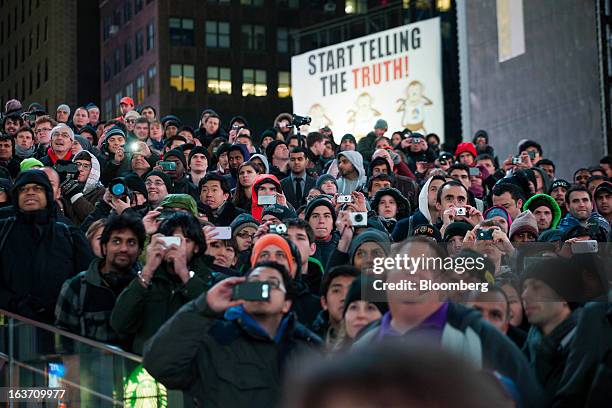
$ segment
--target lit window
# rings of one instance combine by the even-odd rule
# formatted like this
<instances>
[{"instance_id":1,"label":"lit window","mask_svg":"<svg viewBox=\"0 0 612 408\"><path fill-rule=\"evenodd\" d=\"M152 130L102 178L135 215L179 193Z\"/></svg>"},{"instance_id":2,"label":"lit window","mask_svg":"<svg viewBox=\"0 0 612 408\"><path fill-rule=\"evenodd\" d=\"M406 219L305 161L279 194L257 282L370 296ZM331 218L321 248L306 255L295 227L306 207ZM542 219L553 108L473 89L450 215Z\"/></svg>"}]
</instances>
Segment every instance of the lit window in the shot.
<instances>
[{"instance_id":1,"label":"lit window","mask_svg":"<svg viewBox=\"0 0 612 408\"><path fill-rule=\"evenodd\" d=\"M144 102L145 84L145 79L144 74L142 74L137 77L136 82L136 104L140 104Z\"/></svg>"},{"instance_id":2,"label":"lit window","mask_svg":"<svg viewBox=\"0 0 612 408\"><path fill-rule=\"evenodd\" d=\"M249 95L262 96L267 96L267 90L266 71L262 70L247 69L243 69L243 74L242 95L245 96Z\"/></svg>"},{"instance_id":3,"label":"lit window","mask_svg":"<svg viewBox=\"0 0 612 408\"><path fill-rule=\"evenodd\" d=\"M287 71L278 71L278 85L277 92L279 98L285 98L291 96L291 88L290 73Z\"/></svg>"},{"instance_id":4,"label":"lit window","mask_svg":"<svg viewBox=\"0 0 612 408\"><path fill-rule=\"evenodd\" d=\"M170 86L174 88L178 91L195 92L195 86L194 65L171 64L170 81Z\"/></svg>"},{"instance_id":5,"label":"lit window","mask_svg":"<svg viewBox=\"0 0 612 408\"><path fill-rule=\"evenodd\" d=\"M207 92L211 94L231 94L232 90L231 76L231 72L230 68L227 68L210 66L207 69Z\"/></svg>"}]
</instances>

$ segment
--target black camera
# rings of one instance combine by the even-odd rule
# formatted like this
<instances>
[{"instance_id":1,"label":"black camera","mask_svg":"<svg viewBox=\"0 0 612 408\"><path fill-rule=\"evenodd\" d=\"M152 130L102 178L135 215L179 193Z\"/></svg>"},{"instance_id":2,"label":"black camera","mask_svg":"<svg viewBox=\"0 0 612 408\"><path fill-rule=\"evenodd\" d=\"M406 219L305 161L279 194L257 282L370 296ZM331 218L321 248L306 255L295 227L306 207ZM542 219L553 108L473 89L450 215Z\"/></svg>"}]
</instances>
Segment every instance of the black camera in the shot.
<instances>
[{"instance_id":1,"label":"black camera","mask_svg":"<svg viewBox=\"0 0 612 408\"><path fill-rule=\"evenodd\" d=\"M110 184L109 190L113 196L124 201L126 197L132 197L132 192L125 182L124 177L120 177L112 180Z\"/></svg>"},{"instance_id":2,"label":"black camera","mask_svg":"<svg viewBox=\"0 0 612 408\"><path fill-rule=\"evenodd\" d=\"M294 114L293 113L292 120L292 125L295 126L299 127L305 125L309 125L311 122L311 117L305 116L301 116Z\"/></svg>"},{"instance_id":3,"label":"black camera","mask_svg":"<svg viewBox=\"0 0 612 408\"><path fill-rule=\"evenodd\" d=\"M78 168L76 164L70 161L64 160L58 160L55 165L54 168L58 174L60 179L60 182L64 182L66 180L73 179L79 172Z\"/></svg>"}]
</instances>

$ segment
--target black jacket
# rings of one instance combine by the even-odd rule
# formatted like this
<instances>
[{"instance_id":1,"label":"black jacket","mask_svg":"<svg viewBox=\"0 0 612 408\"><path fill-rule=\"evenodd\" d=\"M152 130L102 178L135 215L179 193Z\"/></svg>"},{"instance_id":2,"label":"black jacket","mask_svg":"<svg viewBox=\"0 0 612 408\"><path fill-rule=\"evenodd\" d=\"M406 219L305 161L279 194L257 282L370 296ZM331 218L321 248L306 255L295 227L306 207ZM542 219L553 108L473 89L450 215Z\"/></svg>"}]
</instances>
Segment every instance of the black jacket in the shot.
<instances>
[{"instance_id":1,"label":"black jacket","mask_svg":"<svg viewBox=\"0 0 612 408\"><path fill-rule=\"evenodd\" d=\"M143 365L152 376L169 388L188 390L199 407L278 407L285 370L289 361L302 352L319 345L321 341L316 335L297 322L290 315L286 319L286 325L276 341L263 334L245 319L226 319L214 313L206 303L206 296L202 295L182 308L166 323L145 346Z\"/></svg>"},{"instance_id":2,"label":"black jacket","mask_svg":"<svg viewBox=\"0 0 612 408\"><path fill-rule=\"evenodd\" d=\"M199 200L199 194L198 187L193 184L188 178L184 176L178 180L172 181L172 192L176 194L187 194L193 197L196 202Z\"/></svg>"},{"instance_id":3,"label":"black jacket","mask_svg":"<svg viewBox=\"0 0 612 408\"><path fill-rule=\"evenodd\" d=\"M243 209L236 207L230 200L226 200L224 204L223 203L223 208L220 214L209 220L212 223L217 226L230 226L231 222L239 215L245 213Z\"/></svg>"},{"instance_id":4,"label":"black jacket","mask_svg":"<svg viewBox=\"0 0 612 408\"><path fill-rule=\"evenodd\" d=\"M304 182L304 187L302 192L302 196L298 198L295 191L295 184L292 180L290 176L288 176L280 181L281 186L285 196L287 200L294 208L298 208L306 203L305 199L311 189L315 186L316 182L315 178L306 174Z\"/></svg>"}]
</instances>

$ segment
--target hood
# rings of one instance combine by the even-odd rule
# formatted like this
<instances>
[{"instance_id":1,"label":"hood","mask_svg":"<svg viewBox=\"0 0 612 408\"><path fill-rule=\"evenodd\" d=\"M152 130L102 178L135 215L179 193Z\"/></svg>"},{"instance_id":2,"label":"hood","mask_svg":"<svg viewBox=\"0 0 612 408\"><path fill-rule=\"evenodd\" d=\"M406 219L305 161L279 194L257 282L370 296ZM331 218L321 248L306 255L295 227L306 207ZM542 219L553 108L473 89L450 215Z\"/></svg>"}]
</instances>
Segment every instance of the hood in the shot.
<instances>
[{"instance_id":1,"label":"hood","mask_svg":"<svg viewBox=\"0 0 612 408\"><path fill-rule=\"evenodd\" d=\"M533 212L537 208L541 206L545 206L550 209L553 217L551 224L551 229L555 229L559 223L561 216L561 210L557 202L550 196L546 194L536 194L527 200L523 206L523 211L528 209Z\"/></svg>"},{"instance_id":2,"label":"hood","mask_svg":"<svg viewBox=\"0 0 612 408\"><path fill-rule=\"evenodd\" d=\"M83 194L87 194L99 187L102 186L99 180L101 173L101 169L100 164L98 160L89 150L84 150L78 153L80 154L85 153L89 155L91 160L91 170L87 180L86 180L84 189Z\"/></svg>"},{"instance_id":3,"label":"hood","mask_svg":"<svg viewBox=\"0 0 612 408\"><path fill-rule=\"evenodd\" d=\"M355 151L344 151L340 153L339 152L338 156L345 156L353 165L357 171L359 176L359 180L365 180L366 174L363 164L363 157L359 152Z\"/></svg>"},{"instance_id":4,"label":"hood","mask_svg":"<svg viewBox=\"0 0 612 408\"><path fill-rule=\"evenodd\" d=\"M366 242L375 242L379 244L383 249L387 256L390 252L390 247L391 243L388 234L376 229L368 229L368 230L357 235L351 242L349 249L349 260L352 265L352 263L356 252L360 245Z\"/></svg>"},{"instance_id":5,"label":"hood","mask_svg":"<svg viewBox=\"0 0 612 408\"><path fill-rule=\"evenodd\" d=\"M392 187L390 188L385 188L381 189L377 192L372 200L371 206L372 210L378 213L378 206L383 196L388 195L392 196L396 202L397 208L397 212L396 219L400 220L404 218L409 215L411 211L410 204L407 198L397 189Z\"/></svg>"},{"instance_id":6,"label":"hood","mask_svg":"<svg viewBox=\"0 0 612 408\"><path fill-rule=\"evenodd\" d=\"M248 150L246 145L240 144L232 144L228 149L228 156L230 151L238 150L242 153L244 161L245 162L249 160L250 158L250 154Z\"/></svg>"},{"instance_id":7,"label":"hood","mask_svg":"<svg viewBox=\"0 0 612 408\"><path fill-rule=\"evenodd\" d=\"M543 191L548 192L550 188L552 182L548 174L542 169L538 167L532 167L531 170L533 171L537 171L541 177L543 181Z\"/></svg>"},{"instance_id":8,"label":"hood","mask_svg":"<svg viewBox=\"0 0 612 408\"><path fill-rule=\"evenodd\" d=\"M261 220L263 210L263 206L258 205L258 199L257 195L256 190L260 184L267 180L273 182L277 187L277 191L281 193L282 189L280 183L277 178L273 175L269 174L262 174L257 176L252 187L252 194L251 201L252 199L251 208L251 214L259 223Z\"/></svg>"},{"instance_id":9,"label":"hood","mask_svg":"<svg viewBox=\"0 0 612 408\"><path fill-rule=\"evenodd\" d=\"M7 195L7 201L4 203L0 203L0 208L3 207L8 206L12 204L12 193L13 185L12 181L6 178L0 178L0 187L4 190Z\"/></svg>"},{"instance_id":10,"label":"hood","mask_svg":"<svg viewBox=\"0 0 612 408\"><path fill-rule=\"evenodd\" d=\"M250 156L250 160L254 158L259 158L264 163L265 169L265 173L269 173L270 169L269 167L269 163L267 157L262 154L257 153Z\"/></svg>"},{"instance_id":11,"label":"hood","mask_svg":"<svg viewBox=\"0 0 612 408\"><path fill-rule=\"evenodd\" d=\"M418 201L418 206L420 211L423 215L429 222L431 224L433 224L437 221L431 219L431 215L428 206L428 192L429 186L432 180L431 176L425 183L422 188L419 194Z\"/></svg>"}]
</instances>

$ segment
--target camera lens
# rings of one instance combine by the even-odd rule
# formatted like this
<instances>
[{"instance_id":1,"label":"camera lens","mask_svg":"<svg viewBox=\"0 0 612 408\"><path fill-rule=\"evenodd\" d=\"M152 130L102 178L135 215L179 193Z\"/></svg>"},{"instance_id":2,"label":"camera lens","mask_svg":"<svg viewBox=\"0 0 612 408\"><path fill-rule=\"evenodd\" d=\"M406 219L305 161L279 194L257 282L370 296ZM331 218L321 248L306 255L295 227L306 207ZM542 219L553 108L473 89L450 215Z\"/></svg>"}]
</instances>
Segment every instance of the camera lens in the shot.
<instances>
[{"instance_id":1,"label":"camera lens","mask_svg":"<svg viewBox=\"0 0 612 408\"><path fill-rule=\"evenodd\" d=\"M111 191L113 195L118 196L119 196L125 193L125 186L122 184L116 184L111 187Z\"/></svg>"},{"instance_id":2,"label":"camera lens","mask_svg":"<svg viewBox=\"0 0 612 408\"><path fill-rule=\"evenodd\" d=\"M355 221L358 222L362 222L363 220L363 215L359 214L356 214L355 217Z\"/></svg>"}]
</instances>

